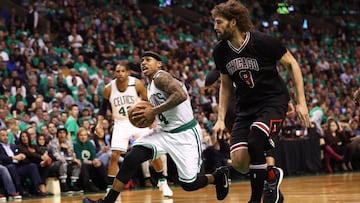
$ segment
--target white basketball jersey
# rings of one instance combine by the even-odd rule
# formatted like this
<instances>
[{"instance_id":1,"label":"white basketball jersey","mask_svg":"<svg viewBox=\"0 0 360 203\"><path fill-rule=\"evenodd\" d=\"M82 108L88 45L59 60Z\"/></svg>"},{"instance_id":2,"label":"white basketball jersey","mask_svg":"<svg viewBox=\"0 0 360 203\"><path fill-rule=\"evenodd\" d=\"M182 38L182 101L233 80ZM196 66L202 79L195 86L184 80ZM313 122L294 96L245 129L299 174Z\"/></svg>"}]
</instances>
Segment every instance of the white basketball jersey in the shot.
<instances>
[{"instance_id":1,"label":"white basketball jersey","mask_svg":"<svg viewBox=\"0 0 360 203\"><path fill-rule=\"evenodd\" d=\"M189 95L186 96L189 98L174 108L171 109L163 112L162 113L157 115L156 119L157 119L158 123L164 131L170 131L175 129L189 122L194 119L193 113L192 109ZM154 81L153 79L148 89L148 98L150 102L151 102L153 106L157 106L163 103L168 99L169 95L166 93L158 89L155 85ZM188 91L187 90L184 84L179 81L185 91L186 92ZM159 70L154 76L154 79L159 73L163 70Z\"/></svg>"},{"instance_id":2,"label":"white basketball jersey","mask_svg":"<svg viewBox=\"0 0 360 203\"><path fill-rule=\"evenodd\" d=\"M128 86L124 92L119 91L117 87L116 82L117 79L115 79L110 82L111 88L111 92L109 100L111 104L113 117L115 122L115 123L123 121L128 120L128 116L127 112L130 107L136 103L136 102L141 101L141 99L136 90L135 86L135 82L136 78L129 76L128 82Z\"/></svg>"}]
</instances>

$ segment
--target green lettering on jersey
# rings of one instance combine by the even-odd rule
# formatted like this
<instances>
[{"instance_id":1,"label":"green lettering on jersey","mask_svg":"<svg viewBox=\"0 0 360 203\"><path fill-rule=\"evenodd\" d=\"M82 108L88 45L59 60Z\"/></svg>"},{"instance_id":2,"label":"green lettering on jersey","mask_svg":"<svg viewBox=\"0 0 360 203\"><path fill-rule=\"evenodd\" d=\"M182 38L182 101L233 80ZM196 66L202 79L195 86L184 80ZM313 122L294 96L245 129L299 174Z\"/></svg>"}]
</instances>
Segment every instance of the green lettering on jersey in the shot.
<instances>
[{"instance_id":1,"label":"green lettering on jersey","mask_svg":"<svg viewBox=\"0 0 360 203\"><path fill-rule=\"evenodd\" d=\"M119 110L119 114L124 115L122 116L127 116L127 112L130 107L131 106L127 106L126 109L123 105Z\"/></svg>"}]
</instances>

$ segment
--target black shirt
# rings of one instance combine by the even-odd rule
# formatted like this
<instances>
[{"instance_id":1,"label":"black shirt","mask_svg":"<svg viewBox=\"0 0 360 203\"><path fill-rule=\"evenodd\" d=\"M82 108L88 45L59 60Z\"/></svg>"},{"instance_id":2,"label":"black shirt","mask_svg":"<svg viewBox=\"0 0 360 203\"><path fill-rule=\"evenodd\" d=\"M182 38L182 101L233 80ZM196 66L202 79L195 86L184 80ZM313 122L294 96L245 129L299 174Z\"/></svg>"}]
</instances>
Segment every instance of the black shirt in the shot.
<instances>
[{"instance_id":1,"label":"black shirt","mask_svg":"<svg viewBox=\"0 0 360 203\"><path fill-rule=\"evenodd\" d=\"M282 104L286 105L289 100L289 96L287 88L277 69L277 62L287 51L286 47L282 45L278 39L258 32L247 32L245 39L241 47L237 49L228 41L220 41L213 50L213 55L216 67L222 74L228 74L236 85L236 92L238 100L237 104L241 106L246 105L256 106L265 102L267 103Z\"/></svg>"}]
</instances>

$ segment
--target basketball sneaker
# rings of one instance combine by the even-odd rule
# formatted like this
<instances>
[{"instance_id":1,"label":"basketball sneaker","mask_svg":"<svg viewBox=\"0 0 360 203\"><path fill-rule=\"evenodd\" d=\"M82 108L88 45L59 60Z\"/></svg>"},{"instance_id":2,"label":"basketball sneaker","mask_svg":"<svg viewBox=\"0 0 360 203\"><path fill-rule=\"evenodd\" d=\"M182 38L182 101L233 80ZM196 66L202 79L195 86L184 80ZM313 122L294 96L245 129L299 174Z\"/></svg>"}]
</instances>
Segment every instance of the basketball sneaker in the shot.
<instances>
[{"instance_id":1,"label":"basketball sneaker","mask_svg":"<svg viewBox=\"0 0 360 203\"><path fill-rule=\"evenodd\" d=\"M281 193L279 188L281 183L283 179L283 171L281 168L273 167L272 170L274 171L275 177L273 180L266 180L264 186L264 203L282 203L284 199L282 193Z\"/></svg>"},{"instance_id":2,"label":"basketball sneaker","mask_svg":"<svg viewBox=\"0 0 360 203\"><path fill-rule=\"evenodd\" d=\"M164 179L161 179L159 180L157 185L160 191L162 191L163 196L166 197L172 197L173 195L173 193L169 186L168 187L167 180L163 178Z\"/></svg>"},{"instance_id":3,"label":"basketball sneaker","mask_svg":"<svg viewBox=\"0 0 360 203\"><path fill-rule=\"evenodd\" d=\"M227 166L223 166L218 168L217 168L213 174L214 178L214 183L216 187L217 199L220 200L224 200L227 195L229 191L229 169Z\"/></svg>"}]
</instances>

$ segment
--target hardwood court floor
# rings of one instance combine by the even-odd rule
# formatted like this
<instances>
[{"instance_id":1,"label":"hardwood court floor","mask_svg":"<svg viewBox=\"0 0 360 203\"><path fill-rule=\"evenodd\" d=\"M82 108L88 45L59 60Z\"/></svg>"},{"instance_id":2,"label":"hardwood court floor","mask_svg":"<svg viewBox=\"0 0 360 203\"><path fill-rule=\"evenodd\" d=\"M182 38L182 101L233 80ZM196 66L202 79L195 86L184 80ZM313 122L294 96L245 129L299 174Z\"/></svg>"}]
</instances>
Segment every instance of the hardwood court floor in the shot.
<instances>
[{"instance_id":1,"label":"hardwood court floor","mask_svg":"<svg viewBox=\"0 0 360 203\"><path fill-rule=\"evenodd\" d=\"M329 175L294 177L285 178L281 186L281 189L285 197L285 202L292 203L360 203L360 172L354 172L352 173L348 173ZM174 195L173 199L163 198L157 189L150 189L126 191L121 193L121 201L116 201L123 203L211 203L220 202L216 200L215 187L211 185L195 192L185 192L179 187L173 187ZM250 192L249 183L248 181L241 181L231 183L229 194L225 200L221 202L226 203L233 203L237 202L246 203L248 200ZM31 199L20 201L27 203L66 203L81 202L82 196L62 197L56 195L54 197L39 199ZM89 194L88 196L93 199L102 197L104 194Z\"/></svg>"}]
</instances>

